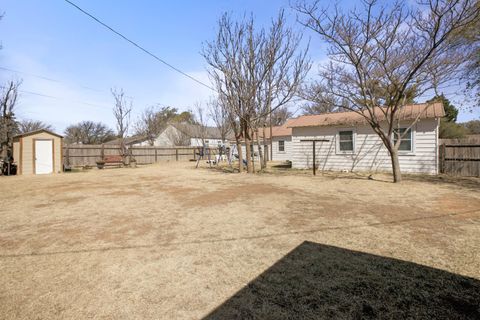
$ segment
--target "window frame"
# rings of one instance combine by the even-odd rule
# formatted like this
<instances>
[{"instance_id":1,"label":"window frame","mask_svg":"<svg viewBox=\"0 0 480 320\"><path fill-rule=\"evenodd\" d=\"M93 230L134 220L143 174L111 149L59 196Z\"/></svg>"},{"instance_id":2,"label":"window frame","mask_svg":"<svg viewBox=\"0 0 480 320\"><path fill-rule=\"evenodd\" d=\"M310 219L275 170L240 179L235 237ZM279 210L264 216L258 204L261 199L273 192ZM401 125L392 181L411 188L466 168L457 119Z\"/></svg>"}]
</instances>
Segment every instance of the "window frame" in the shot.
<instances>
[{"instance_id":1,"label":"window frame","mask_svg":"<svg viewBox=\"0 0 480 320\"><path fill-rule=\"evenodd\" d=\"M410 150L401 150L399 147L398 151L399 155L415 155L415 135L416 129L415 131L415 126L410 127ZM396 136L395 130L408 129L408 126L399 126L398 128L394 128L392 134L391 140L393 144L395 144Z\"/></svg>"},{"instance_id":2,"label":"window frame","mask_svg":"<svg viewBox=\"0 0 480 320\"><path fill-rule=\"evenodd\" d=\"M355 128L338 128L336 134L336 154L343 155L347 155L356 154L356 132ZM352 150L341 150L340 147L340 133L343 132L348 132L348 131L352 132Z\"/></svg>"},{"instance_id":3,"label":"window frame","mask_svg":"<svg viewBox=\"0 0 480 320\"><path fill-rule=\"evenodd\" d=\"M278 140L278 145L277 152L280 153L285 153L285 140ZM282 148L284 150L280 150L280 146L281 142L283 143Z\"/></svg>"}]
</instances>

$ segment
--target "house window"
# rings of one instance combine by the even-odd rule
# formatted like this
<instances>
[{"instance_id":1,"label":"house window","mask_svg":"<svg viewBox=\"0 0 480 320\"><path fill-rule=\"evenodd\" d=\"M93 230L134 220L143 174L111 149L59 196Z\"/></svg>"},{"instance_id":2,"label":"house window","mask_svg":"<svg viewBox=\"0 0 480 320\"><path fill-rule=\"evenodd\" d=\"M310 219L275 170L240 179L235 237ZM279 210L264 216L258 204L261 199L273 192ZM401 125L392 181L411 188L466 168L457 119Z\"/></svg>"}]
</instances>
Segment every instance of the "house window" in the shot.
<instances>
[{"instance_id":1,"label":"house window","mask_svg":"<svg viewBox=\"0 0 480 320\"><path fill-rule=\"evenodd\" d=\"M285 150L285 141L281 140L279 141L278 142L278 151L280 152L284 152Z\"/></svg>"},{"instance_id":2,"label":"house window","mask_svg":"<svg viewBox=\"0 0 480 320\"><path fill-rule=\"evenodd\" d=\"M400 151L412 152L412 133L411 129L408 129L408 132L406 128L400 128L394 130L394 135L393 139L395 144L397 143L398 139L397 132L401 135L405 134L401 139L399 150Z\"/></svg>"},{"instance_id":3,"label":"house window","mask_svg":"<svg viewBox=\"0 0 480 320\"><path fill-rule=\"evenodd\" d=\"M342 152L354 152L354 148L353 131L349 130L350 131L340 131L339 134L339 150Z\"/></svg>"}]
</instances>

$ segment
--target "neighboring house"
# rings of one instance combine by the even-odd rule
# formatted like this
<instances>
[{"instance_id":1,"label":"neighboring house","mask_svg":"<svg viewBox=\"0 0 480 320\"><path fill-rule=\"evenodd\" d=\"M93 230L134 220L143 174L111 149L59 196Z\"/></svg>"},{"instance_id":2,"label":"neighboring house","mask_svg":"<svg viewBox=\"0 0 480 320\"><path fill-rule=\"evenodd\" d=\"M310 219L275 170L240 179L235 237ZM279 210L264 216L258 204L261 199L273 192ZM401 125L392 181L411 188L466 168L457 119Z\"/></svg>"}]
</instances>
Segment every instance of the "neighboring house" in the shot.
<instances>
[{"instance_id":1,"label":"neighboring house","mask_svg":"<svg viewBox=\"0 0 480 320\"><path fill-rule=\"evenodd\" d=\"M272 151L273 149L272 158L273 161L282 161L291 160L292 154L292 129L288 127L290 120L288 120L284 125L280 126L276 126L272 127ZM269 149L270 147L270 128L266 126L265 131L265 135ZM259 130L260 145L263 146L263 129ZM253 142L255 154L258 155L258 146L255 137ZM246 152L245 145L242 143L242 153L245 158ZM231 144L233 145L236 143L232 140ZM257 161L260 159L256 159ZM270 150L269 155L270 157Z\"/></svg>"},{"instance_id":2,"label":"neighboring house","mask_svg":"<svg viewBox=\"0 0 480 320\"><path fill-rule=\"evenodd\" d=\"M148 141L147 137L143 136L140 136L136 135L138 136L127 137L122 140L124 140L124 144L128 146L136 146L141 145L146 142L148 146ZM120 138L116 138L118 139L111 140L105 143L105 144L110 145L119 145L121 144L121 140Z\"/></svg>"},{"instance_id":3,"label":"neighboring house","mask_svg":"<svg viewBox=\"0 0 480 320\"><path fill-rule=\"evenodd\" d=\"M202 146L203 142L211 147L215 147L223 143L220 131L214 127L201 127L203 126L184 123L171 123L155 138L153 146L169 147L174 146ZM146 139L133 144L135 146L149 146L151 142Z\"/></svg>"},{"instance_id":4,"label":"neighboring house","mask_svg":"<svg viewBox=\"0 0 480 320\"><path fill-rule=\"evenodd\" d=\"M391 160L387 150L379 137L366 122L362 116L354 112L341 112L307 116L302 116L289 121L288 127L292 128L292 168L312 168L312 142L301 140L323 139L329 142L316 142L316 162L319 170L377 171L391 171ZM440 118L445 115L442 103L435 103L429 105L423 104L409 105L404 107L398 115L399 129L404 130L419 116L418 121L402 140L399 152L400 171L408 173L417 173L438 174L438 134Z\"/></svg>"}]
</instances>

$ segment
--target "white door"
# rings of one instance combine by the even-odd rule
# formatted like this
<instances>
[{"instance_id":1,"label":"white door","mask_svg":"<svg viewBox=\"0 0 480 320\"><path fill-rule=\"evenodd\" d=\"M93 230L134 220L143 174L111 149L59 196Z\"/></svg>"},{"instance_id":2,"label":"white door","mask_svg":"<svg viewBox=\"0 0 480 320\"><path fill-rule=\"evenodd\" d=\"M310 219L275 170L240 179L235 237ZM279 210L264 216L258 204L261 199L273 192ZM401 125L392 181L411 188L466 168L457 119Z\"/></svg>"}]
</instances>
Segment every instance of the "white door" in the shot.
<instances>
[{"instance_id":1,"label":"white door","mask_svg":"<svg viewBox=\"0 0 480 320\"><path fill-rule=\"evenodd\" d=\"M35 174L48 174L53 172L53 140L35 140Z\"/></svg>"}]
</instances>

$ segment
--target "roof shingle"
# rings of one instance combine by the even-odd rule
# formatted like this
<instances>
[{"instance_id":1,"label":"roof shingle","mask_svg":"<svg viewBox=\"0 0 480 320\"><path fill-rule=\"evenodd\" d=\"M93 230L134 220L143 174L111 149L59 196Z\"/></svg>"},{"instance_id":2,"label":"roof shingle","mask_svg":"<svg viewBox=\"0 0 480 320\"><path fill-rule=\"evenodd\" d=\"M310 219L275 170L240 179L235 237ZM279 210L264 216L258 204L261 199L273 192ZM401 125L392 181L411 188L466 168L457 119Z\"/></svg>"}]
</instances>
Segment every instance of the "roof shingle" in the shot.
<instances>
[{"instance_id":1,"label":"roof shingle","mask_svg":"<svg viewBox=\"0 0 480 320\"><path fill-rule=\"evenodd\" d=\"M290 128L300 127L319 126L353 125L360 124L366 124L367 122L363 116L353 111L346 112L328 113L316 115L307 115L296 118L289 121L288 126ZM401 121L404 120L414 120L418 115L419 119L436 118L440 118L445 116L445 112L442 103L436 102L437 103L425 104L413 104L404 106L397 114L397 119ZM380 107L375 109L375 113L379 120L381 121L385 119L385 115L382 111Z\"/></svg>"}]
</instances>

